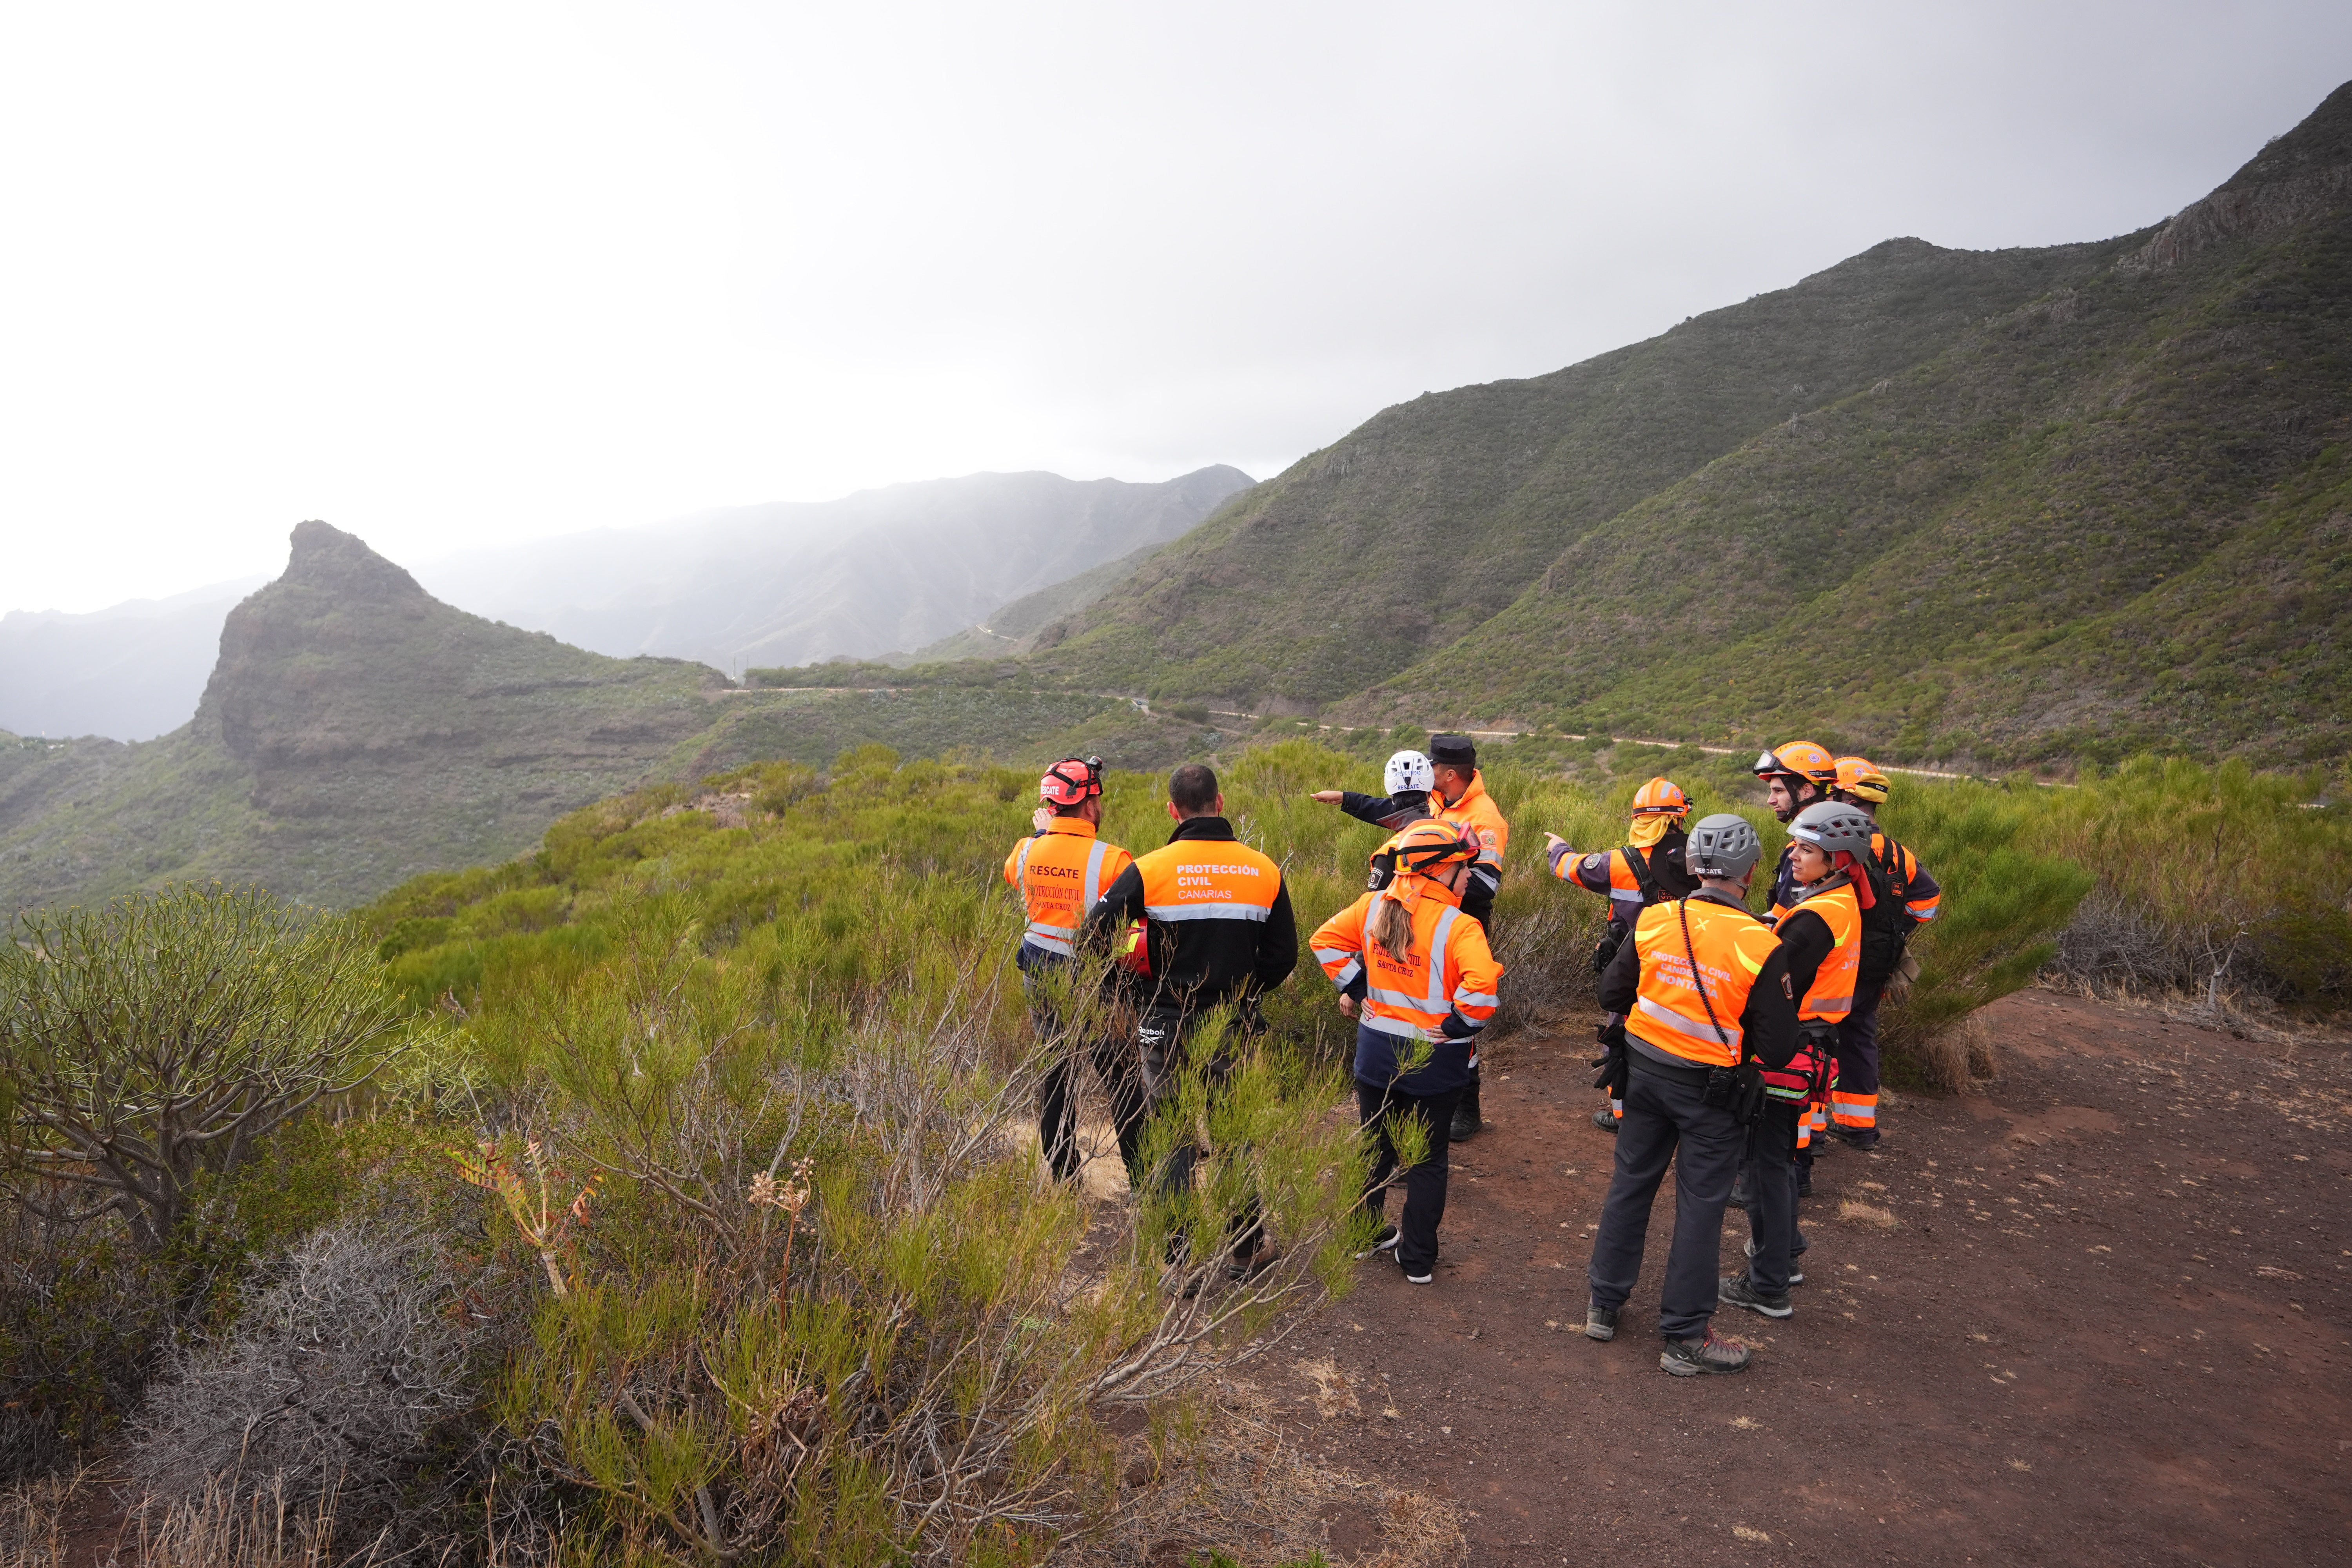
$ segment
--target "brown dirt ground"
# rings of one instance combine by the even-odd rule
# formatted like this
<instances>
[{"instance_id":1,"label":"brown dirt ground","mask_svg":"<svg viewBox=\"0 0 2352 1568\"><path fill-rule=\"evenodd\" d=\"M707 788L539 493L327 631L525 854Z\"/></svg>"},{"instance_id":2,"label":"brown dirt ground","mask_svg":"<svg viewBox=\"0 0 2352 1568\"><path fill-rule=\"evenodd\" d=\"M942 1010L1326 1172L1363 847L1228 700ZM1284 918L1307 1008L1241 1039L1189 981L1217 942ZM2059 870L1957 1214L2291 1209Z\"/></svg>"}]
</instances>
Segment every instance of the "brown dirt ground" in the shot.
<instances>
[{"instance_id":1,"label":"brown dirt ground","mask_svg":"<svg viewBox=\"0 0 2352 1568\"><path fill-rule=\"evenodd\" d=\"M2008 998L1983 1015L1999 1075L1983 1093L1895 1100L1880 1152L1825 1152L1803 1220L1811 1247L1794 1318L1777 1323L1727 1309L1716 1327L1757 1347L1755 1365L1738 1376L1675 1380L1658 1370L1654 1293L1671 1223L1671 1181L1659 1196L1643 1282L1612 1343L1581 1337L1589 1238L1612 1168L1612 1141L1585 1120L1596 1103L1581 1040L1535 1037L1499 1050L1487 1073L1486 1132L1456 1151L1437 1283L1411 1288L1391 1266L1363 1265L1359 1289L1299 1328L1285 1355L1289 1435L1308 1458L1462 1504L1471 1563L1756 1563L2337 1564L2351 1562L2352 1224L2352 1053L2341 1044L2259 1044L2145 1012L2035 991ZM1325 1510L1329 1551L1340 1562L1374 1544L1378 1522L1340 1502ZM1745 1219L1733 1211L1722 1267L1738 1268ZM1839 1216L1842 1202L1871 1205L1894 1226ZM1333 1397L1326 1356L1354 1398Z\"/></svg>"}]
</instances>

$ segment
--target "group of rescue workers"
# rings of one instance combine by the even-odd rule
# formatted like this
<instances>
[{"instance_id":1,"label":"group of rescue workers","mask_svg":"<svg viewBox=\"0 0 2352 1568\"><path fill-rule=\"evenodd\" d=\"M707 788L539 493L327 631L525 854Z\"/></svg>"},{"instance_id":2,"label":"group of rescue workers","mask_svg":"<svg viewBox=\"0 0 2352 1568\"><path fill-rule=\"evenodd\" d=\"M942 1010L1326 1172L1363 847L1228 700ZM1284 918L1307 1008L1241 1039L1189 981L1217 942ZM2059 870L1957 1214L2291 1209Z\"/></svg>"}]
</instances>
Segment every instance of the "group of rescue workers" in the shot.
<instances>
[{"instance_id":1,"label":"group of rescue workers","mask_svg":"<svg viewBox=\"0 0 2352 1568\"><path fill-rule=\"evenodd\" d=\"M1747 906L1763 844L1747 819L1727 812L1692 823L1685 790L1654 777L1635 793L1627 844L1580 855L1555 833L1546 835L1552 875L1610 899L1608 921L1592 958L1602 1008L1595 1124L1616 1137L1614 1171L1592 1249L1585 1333L1610 1341L1638 1278L1652 1205L1670 1162L1675 1169L1675 1221L1659 1315L1663 1369L1677 1376L1744 1370L1751 1352L1711 1330L1719 1302L1785 1320L1807 1245L1798 1221L1818 1141L1832 1136L1864 1152L1878 1143L1878 1008L1917 973L1905 942L1937 912L1940 889L1910 852L1876 828L1890 781L1874 764L1800 740L1761 753L1753 767L1789 837L1761 918ZM1034 835L1016 843L1003 873L1024 899L1028 924L1017 959L1047 1063L1039 1091L1039 1136L1049 1169L1065 1181L1079 1171L1076 1084L1081 1051L1095 1064L1132 1186L1177 1193L1192 1185L1199 1149L1181 1137L1155 1171L1140 1168L1142 1131L1189 1066L1218 1084L1231 1067L1231 1045L1260 1029L1259 1001L1297 966L1297 931L1278 864L1236 838L1212 769L1187 763L1170 776L1168 844L1137 857L1101 839L1103 763L1072 757L1045 773ZM1481 1129L1477 1038L1497 1010L1503 970L1486 939L1510 828L1483 784L1471 738L1442 733L1387 760L1383 796L1326 789L1313 797L1390 832L1371 858L1366 891L1314 931L1307 943L1357 1026L1352 1075L1373 1162L1361 1199L1377 1232L1360 1258L1391 1254L1411 1284L1433 1280L1452 1145ZM1110 954L1116 1008L1079 1005L1062 969L1083 954ZM1253 1211L1235 1228L1226 1272L1242 1280L1275 1257ZM1748 1210L1747 1267L1725 1278L1717 1273L1726 1207ZM1213 1060L1192 1064L1189 1048L1213 1015L1231 1018ZM1399 1130L1418 1123L1419 1158L1401 1160ZM1391 1225L1384 1205L1402 1163L1403 1207Z\"/></svg>"}]
</instances>

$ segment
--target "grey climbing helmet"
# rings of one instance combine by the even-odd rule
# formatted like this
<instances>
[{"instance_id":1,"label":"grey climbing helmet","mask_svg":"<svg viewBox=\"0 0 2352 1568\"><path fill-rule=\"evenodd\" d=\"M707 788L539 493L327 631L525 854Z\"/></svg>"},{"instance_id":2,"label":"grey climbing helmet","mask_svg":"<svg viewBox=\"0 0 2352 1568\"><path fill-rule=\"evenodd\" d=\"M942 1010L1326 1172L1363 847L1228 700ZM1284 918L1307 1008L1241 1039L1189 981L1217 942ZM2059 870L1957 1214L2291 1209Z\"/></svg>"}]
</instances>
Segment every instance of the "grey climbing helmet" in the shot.
<instances>
[{"instance_id":1,"label":"grey climbing helmet","mask_svg":"<svg viewBox=\"0 0 2352 1568\"><path fill-rule=\"evenodd\" d=\"M1753 826L1743 817L1734 814L1721 813L1707 816L1689 829L1684 854L1685 866L1693 876L1737 881L1754 868L1761 857L1761 843Z\"/></svg>"},{"instance_id":2,"label":"grey climbing helmet","mask_svg":"<svg viewBox=\"0 0 2352 1568\"><path fill-rule=\"evenodd\" d=\"M1824 800L1807 806L1789 824L1790 837L1810 842L1830 856L1843 852L1861 857L1869 853L1874 830L1874 820L1855 805Z\"/></svg>"}]
</instances>

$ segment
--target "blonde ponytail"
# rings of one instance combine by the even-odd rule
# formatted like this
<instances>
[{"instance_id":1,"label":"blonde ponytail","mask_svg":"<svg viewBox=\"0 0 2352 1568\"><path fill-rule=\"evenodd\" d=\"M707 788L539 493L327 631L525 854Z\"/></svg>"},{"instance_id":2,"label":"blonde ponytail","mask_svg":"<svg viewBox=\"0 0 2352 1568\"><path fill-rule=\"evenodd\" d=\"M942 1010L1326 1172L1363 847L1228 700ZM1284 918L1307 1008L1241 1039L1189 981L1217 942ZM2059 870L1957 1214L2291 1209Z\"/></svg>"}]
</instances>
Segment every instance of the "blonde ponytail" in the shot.
<instances>
[{"instance_id":1,"label":"blonde ponytail","mask_svg":"<svg viewBox=\"0 0 2352 1568\"><path fill-rule=\"evenodd\" d=\"M1376 895L1365 929L1369 940L1385 952L1391 960L1401 964L1406 963L1412 951L1413 932L1412 910L1409 905L1400 900Z\"/></svg>"}]
</instances>

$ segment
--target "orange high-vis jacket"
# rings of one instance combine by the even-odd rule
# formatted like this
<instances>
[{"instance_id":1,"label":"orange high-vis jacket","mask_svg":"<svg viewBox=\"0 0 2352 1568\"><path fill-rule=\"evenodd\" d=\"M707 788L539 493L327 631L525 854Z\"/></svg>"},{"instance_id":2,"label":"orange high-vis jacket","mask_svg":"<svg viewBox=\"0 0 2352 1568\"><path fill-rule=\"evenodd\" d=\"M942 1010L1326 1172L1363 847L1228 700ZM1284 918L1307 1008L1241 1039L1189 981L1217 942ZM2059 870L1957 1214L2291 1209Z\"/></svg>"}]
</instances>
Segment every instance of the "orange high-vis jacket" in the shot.
<instances>
[{"instance_id":1,"label":"orange high-vis jacket","mask_svg":"<svg viewBox=\"0 0 2352 1568\"><path fill-rule=\"evenodd\" d=\"M1487 871L1490 877L1498 880L1509 834L1508 823L1484 787L1483 773L1474 773L1471 784L1459 800L1448 805L1433 795L1432 804L1438 806L1438 818L1469 827L1477 837L1482 847L1475 865Z\"/></svg>"},{"instance_id":2,"label":"orange high-vis jacket","mask_svg":"<svg viewBox=\"0 0 2352 1568\"><path fill-rule=\"evenodd\" d=\"M1853 1008L1859 974L1862 913L1853 887L1841 878L1823 890L1801 898L1782 917L1801 910L1813 913L1827 925L1834 943L1831 953L1822 960L1798 1009L1801 1021L1838 1022L1843 1020Z\"/></svg>"},{"instance_id":3,"label":"orange high-vis jacket","mask_svg":"<svg viewBox=\"0 0 2352 1568\"><path fill-rule=\"evenodd\" d=\"M1360 1021L1381 1033L1423 1041L1461 1040L1475 1035L1496 1014L1503 966L1493 955L1481 924L1460 911L1457 894L1431 882L1422 889L1412 912L1412 940L1405 960L1398 961L1367 937L1365 926L1380 893L1366 892L1318 927L1309 942L1315 957L1337 987L1347 992L1360 975L1365 980ZM1449 1031L1449 1018L1460 1019Z\"/></svg>"},{"instance_id":4,"label":"orange high-vis jacket","mask_svg":"<svg viewBox=\"0 0 2352 1568\"><path fill-rule=\"evenodd\" d=\"M1633 1007L1624 1017L1627 1032L1655 1048L1706 1067L1733 1067L1742 1058L1743 1016L1754 983L1779 945L1773 931L1752 913L1706 899L1694 898L1653 905L1635 922L1633 939L1639 956L1640 973ZM1693 957L1706 988L1704 1002L1693 977ZM1683 924L1688 919L1688 952Z\"/></svg>"},{"instance_id":5,"label":"orange high-vis jacket","mask_svg":"<svg viewBox=\"0 0 2352 1568\"><path fill-rule=\"evenodd\" d=\"M1097 838L1095 826L1078 816L1055 816L1042 835L1023 838L1013 848L1003 866L1004 880L1022 893L1027 913L1026 940L1042 950L1066 957L1074 956L1073 940L1084 917L1133 860L1128 851Z\"/></svg>"}]
</instances>

